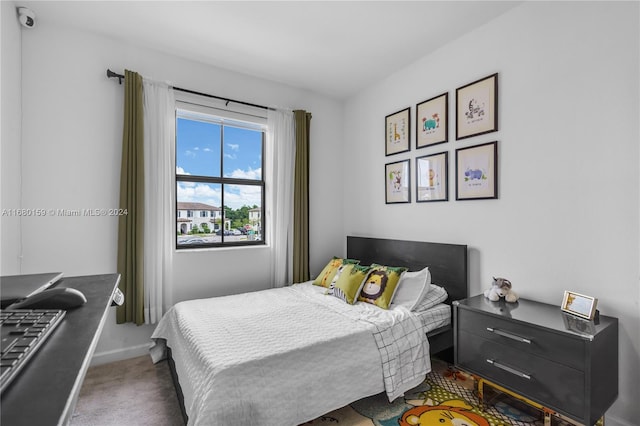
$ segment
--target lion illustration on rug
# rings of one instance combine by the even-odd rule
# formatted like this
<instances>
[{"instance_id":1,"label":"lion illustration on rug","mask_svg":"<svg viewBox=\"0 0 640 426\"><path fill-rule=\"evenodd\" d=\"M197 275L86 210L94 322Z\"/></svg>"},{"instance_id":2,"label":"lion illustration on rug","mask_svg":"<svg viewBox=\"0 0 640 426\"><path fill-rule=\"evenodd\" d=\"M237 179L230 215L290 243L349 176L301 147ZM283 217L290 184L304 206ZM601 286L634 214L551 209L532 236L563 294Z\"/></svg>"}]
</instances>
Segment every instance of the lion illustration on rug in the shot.
<instances>
[{"instance_id":1,"label":"lion illustration on rug","mask_svg":"<svg viewBox=\"0 0 640 426\"><path fill-rule=\"evenodd\" d=\"M483 417L469 410L473 408L461 400L443 401L440 405L434 406L423 405L414 407L405 412L398 421L400 426L429 426L433 425L454 426L490 426L490 423Z\"/></svg>"}]
</instances>

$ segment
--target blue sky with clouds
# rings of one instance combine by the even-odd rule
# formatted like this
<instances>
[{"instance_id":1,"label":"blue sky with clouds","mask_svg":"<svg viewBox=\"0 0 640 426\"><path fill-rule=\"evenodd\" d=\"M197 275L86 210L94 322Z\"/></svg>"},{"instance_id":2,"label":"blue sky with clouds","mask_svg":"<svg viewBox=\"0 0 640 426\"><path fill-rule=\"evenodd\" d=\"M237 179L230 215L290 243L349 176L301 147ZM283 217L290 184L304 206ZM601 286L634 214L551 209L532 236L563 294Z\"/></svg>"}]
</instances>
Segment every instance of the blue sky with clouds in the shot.
<instances>
[{"instance_id":1,"label":"blue sky with clouds","mask_svg":"<svg viewBox=\"0 0 640 426\"><path fill-rule=\"evenodd\" d=\"M224 161L223 177L228 177L252 179L262 179L262 132L224 125L224 135L221 136L221 124L178 118L176 129L176 170L178 174L194 175L212 177L220 177L221 173L220 159L222 154ZM219 207L221 203L221 185L195 182L177 182L177 201L182 202L199 202ZM261 194L260 187L241 185L225 185L225 205L235 209L245 206L261 205ZM225 141L221 152L221 140Z\"/></svg>"}]
</instances>

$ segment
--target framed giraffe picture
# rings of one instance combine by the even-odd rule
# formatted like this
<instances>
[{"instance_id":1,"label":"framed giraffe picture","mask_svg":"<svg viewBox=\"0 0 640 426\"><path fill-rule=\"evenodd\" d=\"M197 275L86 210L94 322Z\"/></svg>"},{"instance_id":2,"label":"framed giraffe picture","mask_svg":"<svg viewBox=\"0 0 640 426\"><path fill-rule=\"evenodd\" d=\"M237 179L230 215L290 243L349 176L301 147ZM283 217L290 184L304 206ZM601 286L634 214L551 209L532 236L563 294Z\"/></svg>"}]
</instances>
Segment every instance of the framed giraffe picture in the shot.
<instances>
[{"instance_id":1,"label":"framed giraffe picture","mask_svg":"<svg viewBox=\"0 0 640 426\"><path fill-rule=\"evenodd\" d=\"M405 152L410 150L410 107L386 116L385 119L385 155L387 156L400 153Z\"/></svg>"}]
</instances>

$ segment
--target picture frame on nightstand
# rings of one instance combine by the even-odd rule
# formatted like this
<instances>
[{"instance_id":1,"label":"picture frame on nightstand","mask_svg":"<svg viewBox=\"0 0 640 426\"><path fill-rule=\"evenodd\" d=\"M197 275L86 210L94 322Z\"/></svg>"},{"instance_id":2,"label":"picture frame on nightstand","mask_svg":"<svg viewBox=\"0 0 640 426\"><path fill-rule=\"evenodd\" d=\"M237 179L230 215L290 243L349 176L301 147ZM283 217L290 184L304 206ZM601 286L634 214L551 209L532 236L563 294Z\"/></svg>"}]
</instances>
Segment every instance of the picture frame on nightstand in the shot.
<instances>
[{"instance_id":1,"label":"picture frame on nightstand","mask_svg":"<svg viewBox=\"0 0 640 426\"><path fill-rule=\"evenodd\" d=\"M561 307L562 311L590 320L594 318L596 312L597 300L596 298L570 291L565 291Z\"/></svg>"}]
</instances>

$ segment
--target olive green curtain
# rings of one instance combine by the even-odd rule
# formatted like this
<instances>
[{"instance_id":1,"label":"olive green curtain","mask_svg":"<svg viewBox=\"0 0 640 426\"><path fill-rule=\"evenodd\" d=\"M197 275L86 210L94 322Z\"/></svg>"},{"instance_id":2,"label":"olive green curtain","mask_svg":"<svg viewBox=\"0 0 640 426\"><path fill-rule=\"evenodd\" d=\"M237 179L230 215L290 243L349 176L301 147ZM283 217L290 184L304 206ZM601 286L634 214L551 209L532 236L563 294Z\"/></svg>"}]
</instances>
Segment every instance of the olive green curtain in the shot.
<instances>
[{"instance_id":1,"label":"olive green curtain","mask_svg":"<svg viewBox=\"0 0 640 426\"><path fill-rule=\"evenodd\" d=\"M303 110L295 110L294 113L296 148L294 181L293 244L293 283L308 281L310 276L309 269L309 131L312 114Z\"/></svg>"},{"instance_id":2,"label":"olive green curtain","mask_svg":"<svg viewBox=\"0 0 640 426\"><path fill-rule=\"evenodd\" d=\"M125 90L123 136L120 189L120 209L126 210L127 214L119 216L118 237L118 250L117 267L121 277L119 288L124 293L125 303L117 308L116 320L118 324L130 322L140 325L144 323L143 264L144 182L143 127L143 79L139 74L125 69Z\"/></svg>"}]
</instances>

